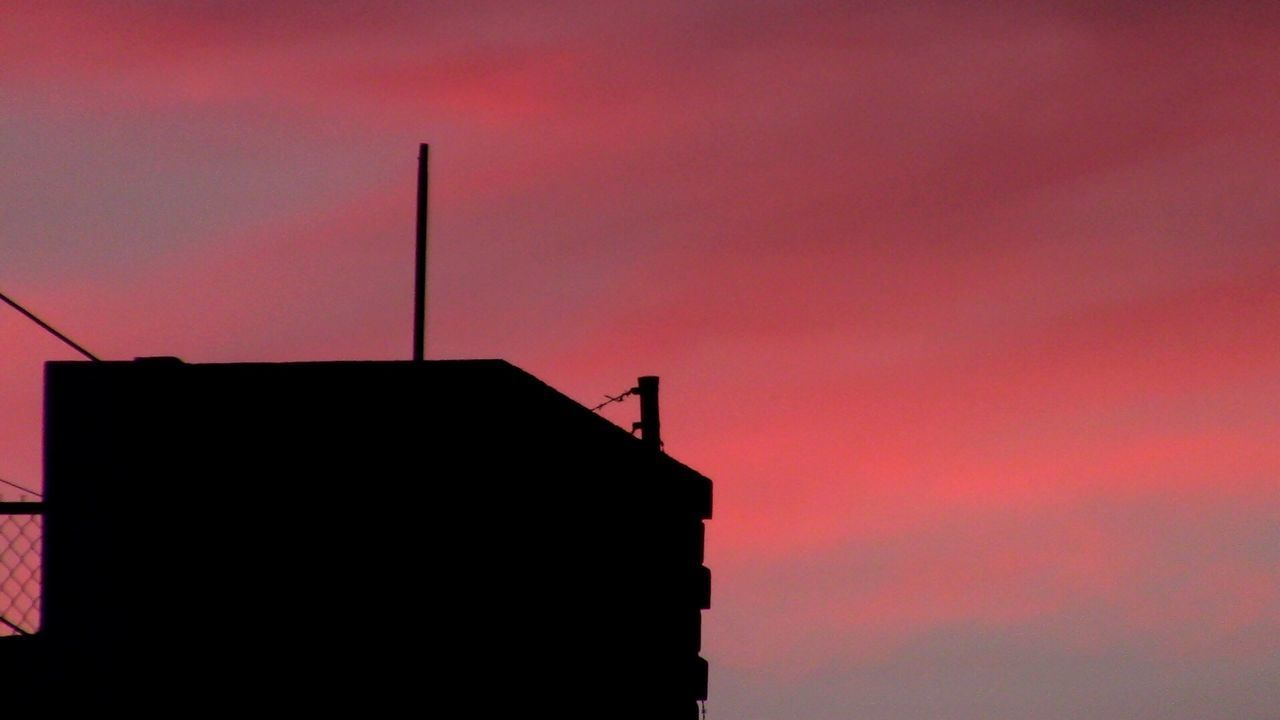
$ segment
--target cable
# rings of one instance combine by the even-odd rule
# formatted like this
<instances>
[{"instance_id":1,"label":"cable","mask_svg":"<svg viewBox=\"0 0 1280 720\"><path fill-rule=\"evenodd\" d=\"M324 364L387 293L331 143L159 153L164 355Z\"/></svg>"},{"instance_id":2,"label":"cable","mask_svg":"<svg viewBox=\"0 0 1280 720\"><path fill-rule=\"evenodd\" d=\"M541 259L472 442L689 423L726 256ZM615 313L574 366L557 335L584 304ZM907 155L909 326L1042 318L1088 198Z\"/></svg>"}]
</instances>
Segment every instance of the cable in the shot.
<instances>
[{"instance_id":1,"label":"cable","mask_svg":"<svg viewBox=\"0 0 1280 720\"><path fill-rule=\"evenodd\" d=\"M99 362L100 359L45 322L0 291L0 300L6 303L51 334L92 361Z\"/></svg>"},{"instance_id":2,"label":"cable","mask_svg":"<svg viewBox=\"0 0 1280 720\"><path fill-rule=\"evenodd\" d=\"M25 636L29 636L31 634L16 624L10 621L2 615L0 615L0 624L7 626L18 634Z\"/></svg>"},{"instance_id":3,"label":"cable","mask_svg":"<svg viewBox=\"0 0 1280 720\"><path fill-rule=\"evenodd\" d=\"M620 402L629 396L637 393L639 388L632 388L616 397L605 394L607 400L594 407L590 408L591 412L595 412L612 403Z\"/></svg>"},{"instance_id":4,"label":"cable","mask_svg":"<svg viewBox=\"0 0 1280 720\"><path fill-rule=\"evenodd\" d=\"M4 479L5 478L0 478L0 482L23 492L43 498L43 494Z\"/></svg>"}]
</instances>

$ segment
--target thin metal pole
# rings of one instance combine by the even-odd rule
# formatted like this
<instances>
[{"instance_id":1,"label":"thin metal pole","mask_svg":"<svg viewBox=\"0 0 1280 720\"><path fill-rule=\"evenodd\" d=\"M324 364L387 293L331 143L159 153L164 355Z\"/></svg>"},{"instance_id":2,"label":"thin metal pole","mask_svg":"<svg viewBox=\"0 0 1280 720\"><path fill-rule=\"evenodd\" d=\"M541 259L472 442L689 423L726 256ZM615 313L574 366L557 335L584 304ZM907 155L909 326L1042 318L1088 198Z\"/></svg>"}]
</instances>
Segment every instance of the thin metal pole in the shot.
<instances>
[{"instance_id":1,"label":"thin metal pole","mask_svg":"<svg viewBox=\"0 0 1280 720\"><path fill-rule=\"evenodd\" d=\"M29 502L21 501L17 502L7 501L0 501L0 517L7 516L28 516L43 515L45 504L42 502Z\"/></svg>"},{"instance_id":2,"label":"thin metal pole","mask_svg":"<svg viewBox=\"0 0 1280 720\"><path fill-rule=\"evenodd\" d=\"M30 312L15 301L0 292L0 300L6 303L51 334L90 360L97 362L101 359L97 357Z\"/></svg>"},{"instance_id":3,"label":"thin metal pole","mask_svg":"<svg viewBox=\"0 0 1280 720\"><path fill-rule=\"evenodd\" d=\"M429 166L429 144L423 143L420 147L417 194L416 242L414 328L414 361L421 361L425 359L426 278L427 262L427 222Z\"/></svg>"}]
</instances>

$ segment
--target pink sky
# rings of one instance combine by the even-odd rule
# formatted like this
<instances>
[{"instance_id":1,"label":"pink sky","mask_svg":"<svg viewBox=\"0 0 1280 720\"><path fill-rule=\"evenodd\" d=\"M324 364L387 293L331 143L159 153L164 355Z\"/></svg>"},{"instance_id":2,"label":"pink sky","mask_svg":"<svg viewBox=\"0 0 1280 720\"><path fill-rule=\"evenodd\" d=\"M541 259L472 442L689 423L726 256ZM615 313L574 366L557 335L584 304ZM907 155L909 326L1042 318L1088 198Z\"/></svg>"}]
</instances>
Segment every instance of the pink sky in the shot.
<instances>
[{"instance_id":1,"label":"pink sky","mask_svg":"<svg viewBox=\"0 0 1280 720\"><path fill-rule=\"evenodd\" d=\"M979 10L949 3L716 3L471 3L443 12L419 3L44 3L5 7L0 32L0 287L106 359L169 353L193 362L409 357L416 143L433 143L430 357L505 357L587 405L630 386L637 374L661 374L667 450L716 481L716 514L708 538L715 593L704 622L713 718L1271 719L1280 696L1280 278L1280 81L1280 12L1261 3L986 3ZM73 355L14 313L0 307L0 477L39 486L41 362ZM606 414L626 425L638 410L624 403Z\"/></svg>"}]
</instances>

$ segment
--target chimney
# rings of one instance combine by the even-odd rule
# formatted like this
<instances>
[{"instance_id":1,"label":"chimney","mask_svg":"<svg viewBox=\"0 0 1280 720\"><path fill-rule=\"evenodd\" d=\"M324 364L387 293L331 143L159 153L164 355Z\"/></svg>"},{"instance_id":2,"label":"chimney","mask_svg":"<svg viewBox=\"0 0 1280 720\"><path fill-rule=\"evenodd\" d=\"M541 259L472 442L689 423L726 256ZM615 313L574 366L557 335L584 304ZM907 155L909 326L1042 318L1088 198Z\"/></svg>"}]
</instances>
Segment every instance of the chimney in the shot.
<instances>
[{"instance_id":1,"label":"chimney","mask_svg":"<svg viewBox=\"0 0 1280 720\"><path fill-rule=\"evenodd\" d=\"M638 379L636 391L640 398L641 420L633 425L633 430L638 428L641 432L641 440L645 446L656 452L662 449L660 430L658 391L659 380L658 376L643 376Z\"/></svg>"}]
</instances>

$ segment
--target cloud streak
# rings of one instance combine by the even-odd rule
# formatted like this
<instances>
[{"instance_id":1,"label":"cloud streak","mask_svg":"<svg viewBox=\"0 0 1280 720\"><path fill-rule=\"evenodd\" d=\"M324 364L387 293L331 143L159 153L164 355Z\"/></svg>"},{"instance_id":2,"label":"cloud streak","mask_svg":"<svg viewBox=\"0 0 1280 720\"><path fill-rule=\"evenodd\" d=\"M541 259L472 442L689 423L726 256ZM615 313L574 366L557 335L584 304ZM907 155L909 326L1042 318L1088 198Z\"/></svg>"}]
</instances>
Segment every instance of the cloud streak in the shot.
<instances>
[{"instance_id":1,"label":"cloud streak","mask_svg":"<svg viewBox=\"0 0 1280 720\"><path fill-rule=\"evenodd\" d=\"M668 448L717 481L717 515L709 534L716 603L706 622L715 712L738 717L1264 718L1275 705L1276 579L1278 349L1273 309L1280 303L1274 79L1280 67L1280 12L1256 4L1014 3L985 6L660 2L640 8L585 2L546 8L487 1L445 11L418 3L196 3L161 10L148 3L48 3L8 11L0 36L0 161L0 284L105 357L176 353L191 361L408 357L413 158L419 141L433 141L432 352L436 357L507 357L589 404L641 374L660 373ZM0 476L37 484L40 362L66 353L17 320L0 314ZM625 426L635 409L621 404L607 413Z\"/></svg>"}]
</instances>

